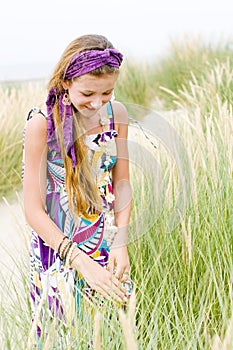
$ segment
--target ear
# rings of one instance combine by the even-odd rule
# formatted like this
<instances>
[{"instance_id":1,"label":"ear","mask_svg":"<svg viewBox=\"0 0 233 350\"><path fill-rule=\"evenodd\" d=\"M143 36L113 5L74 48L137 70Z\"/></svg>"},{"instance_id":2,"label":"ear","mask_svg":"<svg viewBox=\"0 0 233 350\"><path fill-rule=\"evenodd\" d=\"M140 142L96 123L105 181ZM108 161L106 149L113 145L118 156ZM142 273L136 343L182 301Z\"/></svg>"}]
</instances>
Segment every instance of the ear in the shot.
<instances>
[{"instance_id":1,"label":"ear","mask_svg":"<svg viewBox=\"0 0 233 350\"><path fill-rule=\"evenodd\" d=\"M71 85L69 80L65 80L62 82L62 86L64 90L68 90L70 86Z\"/></svg>"}]
</instances>

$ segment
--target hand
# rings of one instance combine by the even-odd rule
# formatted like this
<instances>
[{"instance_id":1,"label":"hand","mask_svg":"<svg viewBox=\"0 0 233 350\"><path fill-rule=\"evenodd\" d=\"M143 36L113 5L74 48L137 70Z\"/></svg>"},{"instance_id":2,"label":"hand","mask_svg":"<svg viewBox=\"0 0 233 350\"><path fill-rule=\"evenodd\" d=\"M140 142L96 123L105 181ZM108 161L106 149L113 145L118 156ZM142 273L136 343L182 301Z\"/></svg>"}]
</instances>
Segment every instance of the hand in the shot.
<instances>
[{"instance_id":1,"label":"hand","mask_svg":"<svg viewBox=\"0 0 233 350\"><path fill-rule=\"evenodd\" d=\"M124 302L127 300L126 291L122 286L119 280L109 271L100 265L83 252L73 261L73 266L80 272L87 283L91 288L99 293L109 300L114 299L119 302Z\"/></svg>"},{"instance_id":2,"label":"hand","mask_svg":"<svg viewBox=\"0 0 233 350\"><path fill-rule=\"evenodd\" d=\"M116 248L112 248L112 249L109 254L109 260L108 267L107 269L113 274L115 274L115 277L122 282L124 282L129 278L130 270L130 264L129 259L127 246L123 246L123 247Z\"/></svg>"}]
</instances>

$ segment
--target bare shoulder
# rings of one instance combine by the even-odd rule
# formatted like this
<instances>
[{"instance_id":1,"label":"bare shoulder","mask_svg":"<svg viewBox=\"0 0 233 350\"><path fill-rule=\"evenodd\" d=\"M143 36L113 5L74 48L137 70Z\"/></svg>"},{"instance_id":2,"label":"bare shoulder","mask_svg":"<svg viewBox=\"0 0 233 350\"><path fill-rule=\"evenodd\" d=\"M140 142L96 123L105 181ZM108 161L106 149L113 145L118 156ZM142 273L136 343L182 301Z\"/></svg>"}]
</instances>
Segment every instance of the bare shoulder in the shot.
<instances>
[{"instance_id":1,"label":"bare shoulder","mask_svg":"<svg viewBox=\"0 0 233 350\"><path fill-rule=\"evenodd\" d=\"M118 124L128 124L128 113L126 107L121 102L117 101L114 100L112 103L113 112L114 116L114 122Z\"/></svg>"},{"instance_id":2,"label":"bare shoulder","mask_svg":"<svg viewBox=\"0 0 233 350\"><path fill-rule=\"evenodd\" d=\"M34 143L39 142L43 143L46 142L47 136L47 121L45 117L40 113L35 113L32 118L27 121L25 137L25 141L29 141L30 139L30 143Z\"/></svg>"}]
</instances>

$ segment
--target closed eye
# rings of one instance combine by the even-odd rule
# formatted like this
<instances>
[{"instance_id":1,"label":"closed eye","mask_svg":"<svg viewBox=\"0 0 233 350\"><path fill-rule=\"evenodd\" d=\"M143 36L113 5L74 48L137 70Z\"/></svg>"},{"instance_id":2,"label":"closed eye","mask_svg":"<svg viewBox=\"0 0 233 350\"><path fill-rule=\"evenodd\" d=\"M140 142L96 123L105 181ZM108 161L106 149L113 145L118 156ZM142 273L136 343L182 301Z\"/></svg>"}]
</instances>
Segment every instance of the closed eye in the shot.
<instances>
[{"instance_id":1,"label":"closed eye","mask_svg":"<svg viewBox=\"0 0 233 350\"><path fill-rule=\"evenodd\" d=\"M81 94L87 97L93 95L93 93L83 93Z\"/></svg>"},{"instance_id":2,"label":"closed eye","mask_svg":"<svg viewBox=\"0 0 233 350\"><path fill-rule=\"evenodd\" d=\"M112 93L113 91L113 89L109 90L103 93L103 95L108 95Z\"/></svg>"},{"instance_id":3,"label":"closed eye","mask_svg":"<svg viewBox=\"0 0 233 350\"><path fill-rule=\"evenodd\" d=\"M82 95L86 97L92 96L94 93L95 92L82 92ZM113 89L109 90L108 90L104 92L103 91L103 95L110 95L113 91Z\"/></svg>"}]
</instances>

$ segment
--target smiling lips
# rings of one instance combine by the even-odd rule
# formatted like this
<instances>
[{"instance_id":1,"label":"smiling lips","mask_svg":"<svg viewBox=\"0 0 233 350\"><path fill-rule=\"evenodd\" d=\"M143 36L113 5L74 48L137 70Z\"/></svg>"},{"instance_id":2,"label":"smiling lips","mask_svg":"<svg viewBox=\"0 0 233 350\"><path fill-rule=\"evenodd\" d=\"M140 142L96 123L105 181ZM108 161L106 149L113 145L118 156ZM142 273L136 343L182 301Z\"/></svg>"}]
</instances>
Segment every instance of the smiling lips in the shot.
<instances>
[{"instance_id":1,"label":"smiling lips","mask_svg":"<svg viewBox=\"0 0 233 350\"><path fill-rule=\"evenodd\" d=\"M97 103L99 104L92 102L90 104L91 108L96 109L96 110L100 108L102 105L102 103Z\"/></svg>"},{"instance_id":2,"label":"smiling lips","mask_svg":"<svg viewBox=\"0 0 233 350\"><path fill-rule=\"evenodd\" d=\"M102 106L102 104L97 104L99 105L92 103L94 104L92 104L89 106L85 106L87 110L92 111L98 111Z\"/></svg>"}]
</instances>

